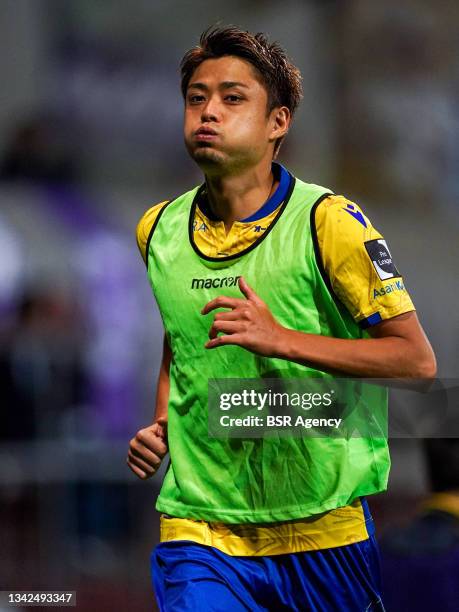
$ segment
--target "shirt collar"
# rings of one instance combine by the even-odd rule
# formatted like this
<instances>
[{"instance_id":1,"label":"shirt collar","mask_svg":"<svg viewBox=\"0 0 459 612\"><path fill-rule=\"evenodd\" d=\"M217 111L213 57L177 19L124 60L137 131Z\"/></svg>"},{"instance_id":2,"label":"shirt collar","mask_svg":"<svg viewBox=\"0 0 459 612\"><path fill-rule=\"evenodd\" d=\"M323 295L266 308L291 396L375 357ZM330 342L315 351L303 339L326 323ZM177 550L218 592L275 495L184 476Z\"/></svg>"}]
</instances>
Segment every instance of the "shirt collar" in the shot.
<instances>
[{"instance_id":1,"label":"shirt collar","mask_svg":"<svg viewBox=\"0 0 459 612\"><path fill-rule=\"evenodd\" d=\"M275 180L280 181L275 191L261 207L254 213L250 216L241 220L240 222L248 223L256 221L265 217L272 213L284 201L290 186L291 176L284 166L277 162L272 162L272 171ZM203 194L204 197L200 198L198 204L201 211L212 221L219 221L212 212L208 204L207 197Z\"/></svg>"}]
</instances>

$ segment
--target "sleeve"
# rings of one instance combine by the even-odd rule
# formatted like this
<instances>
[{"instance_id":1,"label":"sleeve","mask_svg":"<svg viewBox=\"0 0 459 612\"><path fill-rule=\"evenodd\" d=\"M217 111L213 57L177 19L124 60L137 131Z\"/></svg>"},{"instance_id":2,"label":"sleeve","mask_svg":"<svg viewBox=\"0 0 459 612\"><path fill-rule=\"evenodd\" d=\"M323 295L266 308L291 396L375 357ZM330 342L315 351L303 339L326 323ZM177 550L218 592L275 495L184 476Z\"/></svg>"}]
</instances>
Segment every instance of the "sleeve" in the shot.
<instances>
[{"instance_id":1,"label":"sleeve","mask_svg":"<svg viewBox=\"0 0 459 612\"><path fill-rule=\"evenodd\" d=\"M151 235L151 233L158 215L169 200L166 200L148 209L141 218L137 226L136 233L137 245L145 265L147 262L147 252Z\"/></svg>"},{"instance_id":2,"label":"sleeve","mask_svg":"<svg viewBox=\"0 0 459 612\"><path fill-rule=\"evenodd\" d=\"M403 313L415 310L402 278L394 263L388 246L382 235L374 228L359 206L342 196L332 195L321 201L315 212L315 229L322 266L335 294L346 307L361 328L366 328Z\"/></svg>"}]
</instances>

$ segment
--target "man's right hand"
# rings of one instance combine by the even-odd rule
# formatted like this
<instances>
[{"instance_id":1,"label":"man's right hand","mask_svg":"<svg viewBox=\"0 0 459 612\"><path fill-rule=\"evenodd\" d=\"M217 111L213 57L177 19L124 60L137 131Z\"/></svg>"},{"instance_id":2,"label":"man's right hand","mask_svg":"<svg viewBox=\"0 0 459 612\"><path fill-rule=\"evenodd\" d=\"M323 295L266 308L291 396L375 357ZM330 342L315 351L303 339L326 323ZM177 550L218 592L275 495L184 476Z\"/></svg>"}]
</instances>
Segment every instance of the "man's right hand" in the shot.
<instances>
[{"instance_id":1,"label":"man's right hand","mask_svg":"<svg viewBox=\"0 0 459 612\"><path fill-rule=\"evenodd\" d=\"M154 475L159 468L162 460L168 451L167 440L167 421L160 420L152 425L138 431L136 435L130 442L127 463L131 470L140 478L144 480L149 478Z\"/></svg>"}]
</instances>

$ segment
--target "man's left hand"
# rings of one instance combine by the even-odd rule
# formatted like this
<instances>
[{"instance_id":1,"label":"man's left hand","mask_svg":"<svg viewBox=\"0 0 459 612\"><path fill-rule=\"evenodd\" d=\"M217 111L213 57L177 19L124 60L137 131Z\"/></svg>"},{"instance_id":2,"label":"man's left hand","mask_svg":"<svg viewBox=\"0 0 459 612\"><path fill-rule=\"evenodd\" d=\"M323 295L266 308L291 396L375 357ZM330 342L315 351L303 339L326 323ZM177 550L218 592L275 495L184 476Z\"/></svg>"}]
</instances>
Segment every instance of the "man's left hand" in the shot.
<instances>
[{"instance_id":1,"label":"man's left hand","mask_svg":"<svg viewBox=\"0 0 459 612\"><path fill-rule=\"evenodd\" d=\"M212 300L205 305L200 314L204 315L218 308L229 308L229 311L216 313L209 334L210 340L205 344L205 348L209 349L224 345L238 345L256 354L270 357L274 356L281 337L283 328L276 320L266 304L249 286L244 279L240 276L238 285L246 299L220 296ZM217 336L222 331L225 335Z\"/></svg>"}]
</instances>

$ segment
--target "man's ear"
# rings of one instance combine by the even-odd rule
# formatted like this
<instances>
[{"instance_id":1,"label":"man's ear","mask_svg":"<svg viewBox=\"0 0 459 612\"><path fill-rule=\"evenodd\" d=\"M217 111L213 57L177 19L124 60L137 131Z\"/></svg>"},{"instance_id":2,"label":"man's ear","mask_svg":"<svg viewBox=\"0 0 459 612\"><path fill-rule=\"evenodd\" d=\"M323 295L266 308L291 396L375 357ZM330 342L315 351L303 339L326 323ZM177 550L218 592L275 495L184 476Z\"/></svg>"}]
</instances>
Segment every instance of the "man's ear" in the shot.
<instances>
[{"instance_id":1,"label":"man's ear","mask_svg":"<svg viewBox=\"0 0 459 612\"><path fill-rule=\"evenodd\" d=\"M270 141L275 141L279 139L284 137L287 133L290 125L291 119L291 115L290 110L285 106L274 108L271 112L271 121L272 127L270 137Z\"/></svg>"}]
</instances>

